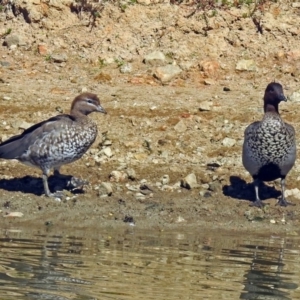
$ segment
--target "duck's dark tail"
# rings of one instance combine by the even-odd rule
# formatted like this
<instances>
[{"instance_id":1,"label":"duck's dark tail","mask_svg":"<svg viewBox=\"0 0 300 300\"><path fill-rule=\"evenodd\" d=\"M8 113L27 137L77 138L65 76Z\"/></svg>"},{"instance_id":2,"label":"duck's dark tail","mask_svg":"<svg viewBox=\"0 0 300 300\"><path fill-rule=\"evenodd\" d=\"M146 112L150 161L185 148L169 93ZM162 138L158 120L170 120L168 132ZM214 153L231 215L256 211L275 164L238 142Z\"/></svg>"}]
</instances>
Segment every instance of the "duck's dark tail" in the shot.
<instances>
[{"instance_id":1,"label":"duck's dark tail","mask_svg":"<svg viewBox=\"0 0 300 300\"><path fill-rule=\"evenodd\" d=\"M12 137L0 144L0 158L5 159L16 159L24 152L23 137L22 135L18 135Z\"/></svg>"}]
</instances>

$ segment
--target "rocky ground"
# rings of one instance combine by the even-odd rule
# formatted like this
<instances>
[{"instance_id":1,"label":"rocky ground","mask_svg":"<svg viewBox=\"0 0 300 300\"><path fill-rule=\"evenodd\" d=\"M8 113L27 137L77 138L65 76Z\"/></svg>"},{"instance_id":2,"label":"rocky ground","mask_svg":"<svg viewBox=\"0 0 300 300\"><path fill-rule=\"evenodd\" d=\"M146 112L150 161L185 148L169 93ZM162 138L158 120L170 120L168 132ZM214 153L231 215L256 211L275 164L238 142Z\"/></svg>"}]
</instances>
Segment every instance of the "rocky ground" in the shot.
<instances>
[{"instance_id":1,"label":"rocky ground","mask_svg":"<svg viewBox=\"0 0 300 300\"><path fill-rule=\"evenodd\" d=\"M264 209L248 206L255 197L251 179L241 164L241 149L244 129L249 123L262 118L262 98L265 87L271 81L276 80L283 84L290 101L280 105L282 117L299 131L300 125L297 110L300 100L299 3L286 1L268 2L258 6L218 7L193 13L193 7L183 3L179 5L146 1L97 4L86 1L16 1L10 6L4 0L0 6L0 137L2 141L35 123L69 110L71 100L82 91L97 93L108 115L94 114L90 116L98 123L99 135L94 145L82 159L62 168L62 172L89 180L89 184L79 190L67 190L66 181L50 178L50 189L63 189L66 196L61 202L43 196L41 172L14 161L0 161L0 202L3 227L34 225L42 227L48 225L79 228L103 226L136 226L161 230L165 228L196 227L205 230L211 228L266 232L287 232L296 235L300 217L299 159L287 178L288 199L297 205L284 208L276 205L280 192L280 183L266 183L261 188L261 195L267 205Z\"/></svg>"}]
</instances>

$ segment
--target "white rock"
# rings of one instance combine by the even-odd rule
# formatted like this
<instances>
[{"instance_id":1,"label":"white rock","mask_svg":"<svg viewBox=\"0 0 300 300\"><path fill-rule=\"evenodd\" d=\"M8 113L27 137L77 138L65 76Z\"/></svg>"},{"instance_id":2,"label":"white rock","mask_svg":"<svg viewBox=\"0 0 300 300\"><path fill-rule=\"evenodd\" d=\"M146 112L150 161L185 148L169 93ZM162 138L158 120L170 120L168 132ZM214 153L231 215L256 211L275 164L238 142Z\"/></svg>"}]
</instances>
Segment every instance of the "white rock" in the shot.
<instances>
[{"instance_id":1,"label":"white rock","mask_svg":"<svg viewBox=\"0 0 300 300\"><path fill-rule=\"evenodd\" d=\"M127 174L123 172L115 170L111 172L109 176L110 182L121 182L127 179Z\"/></svg>"},{"instance_id":2,"label":"white rock","mask_svg":"<svg viewBox=\"0 0 300 300\"><path fill-rule=\"evenodd\" d=\"M207 78L207 79L204 80L204 84L207 85L213 85L217 82L215 80Z\"/></svg>"},{"instance_id":3,"label":"white rock","mask_svg":"<svg viewBox=\"0 0 300 300\"><path fill-rule=\"evenodd\" d=\"M134 191L135 192L140 190L140 187L135 185L126 184L125 186L126 186L129 191Z\"/></svg>"},{"instance_id":4,"label":"white rock","mask_svg":"<svg viewBox=\"0 0 300 300\"><path fill-rule=\"evenodd\" d=\"M180 189L181 185L181 181L179 181L175 183L172 187L175 189Z\"/></svg>"},{"instance_id":5,"label":"white rock","mask_svg":"<svg viewBox=\"0 0 300 300\"><path fill-rule=\"evenodd\" d=\"M6 215L3 217L22 217L25 215L23 213L19 212L11 212Z\"/></svg>"},{"instance_id":6,"label":"white rock","mask_svg":"<svg viewBox=\"0 0 300 300\"><path fill-rule=\"evenodd\" d=\"M166 59L164 54L160 51L155 51L150 53L146 55L145 54L144 61L146 63L154 66L158 66L164 64L165 60Z\"/></svg>"},{"instance_id":7,"label":"white rock","mask_svg":"<svg viewBox=\"0 0 300 300\"><path fill-rule=\"evenodd\" d=\"M12 45L8 48L11 50L16 50L18 46L16 45Z\"/></svg>"},{"instance_id":8,"label":"white rock","mask_svg":"<svg viewBox=\"0 0 300 300\"><path fill-rule=\"evenodd\" d=\"M199 193L200 196L203 197L207 191L208 190L201 190Z\"/></svg>"},{"instance_id":9,"label":"white rock","mask_svg":"<svg viewBox=\"0 0 300 300\"><path fill-rule=\"evenodd\" d=\"M187 126L186 126L184 121L182 120L180 120L174 127L175 131L176 131L180 133L185 132L187 130Z\"/></svg>"},{"instance_id":10,"label":"white rock","mask_svg":"<svg viewBox=\"0 0 300 300\"><path fill-rule=\"evenodd\" d=\"M6 134L2 134L4 135L1 135L1 142L2 142L8 139L8 136Z\"/></svg>"},{"instance_id":11,"label":"white rock","mask_svg":"<svg viewBox=\"0 0 300 300\"><path fill-rule=\"evenodd\" d=\"M196 174L192 173L188 175L181 181L181 187L183 187L189 189L196 188L200 186L197 182Z\"/></svg>"},{"instance_id":12,"label":"white rock","mask_svg":"<svg viewBox=\"0 0 300 300\"><path fill-rule=\"evenodd\" d=\"M107 147L102 150L102 151L106 156L110 158L110 157L114 156L113 155L112 151L110 147Z\"/></svg>"},{"instance_id":13,"label":"white rock","mask_svg":"<svg viewBox=\"0 0 300 300\"><path fill-rule=\"evenodd\" d=\"M132 71L132 64L130 63L127 63L123 64L120 68L120 72L124 74L125 73L131 73Z\"/></svg>"},{"instance_id":14,"label":"white rock","mask_svg":"<svg viewBox=\"0 0 300 300\"><path fill-rule=\"evenodd\" d=\"M292 195L293 194L292 190L285 190L285 194L284 192L286 198L287 197L288 197Z\"/></svg>"},{"instance_id":15,"label":"white rock","mask_svg":"<svg viewBox=\"0 0 300 300\"><path fill-rule=\"evenodd\" d=\"M179 216L178 217L176 221L176 223L181 223L186 221L183 217Z\"/></svg>"},{"instance_id":16,"label":"white rock","mask_svg":"<svg viewBox=\"0 0 300 300\"><path fill-rule=\"evenodd\" d=\"M169 184L170 180L169 175L165 174L167 175L163 175L161 179L161 183L164 185L165 185Z\"/></svg>"},{"instance_id":17,"label":"white rock","mask_svg":"<svg viewBox=\"0 0 300 300\"><path fill-rule=\"evenodd\" d=\"M136 179L136 173L134 169L130 168L129 167L126 171L127 175L129 179L134 180Z\"/></svg>"},{"instance_id":18,"label":"white rock","mask_svg":"<svg viewBox=\"0 0 300 300\"><path fill-rule=\"evenodd\" d=\"M298 91L293 92L289 97L288 95L288 98L289 100L295 102L300 102L300 90Z\"/></svg>"},{"instance_id":19,"label":"white rock","mask_svg":"<svg viewBox=\"0 0 300 300\"><path fill-rule=\"evenodd\" d=\"M108 140L105 140L103 143L104 146L108 146L112 145L112 141Z\"/></svg>"},{"instance_id":20,"label":"white rock","mask_svg":"<svg viewBox=\"0 0 300 300\"><path fill-rule=\"evenodd\" d=\"M183 71L181 69L179 66L175 65L166 65L168 66L160 67L156 68L155 73L154 71L154 76L158 79L163 83L167 83L168 82Z\"/></svg>"},{"instance_id":21,"label":"white rock","mask_svg":"<svg viewBox=\"0 0 300 300\"><path fill-rule=\"evenodd\" d=\"M174 187L166 184L162 186L161 189L162 191L173 192L174 191Z\"/></svg>"},{"instance_id":22,"label":"white rock","mask_svg":"<svg viewBox=\"0 0 300 300\"><path fill-rule=\"evenodd\" d=\"M111 196L113 192L112 186L110 182L102 182L100 187L99 190L99 195L106 194L109 196Z\"/></svg>"},{"instance_id":23,"label":"white rock","mask_svg":"<svg viewBox=\"0 0 300 300\"><path fill-rule=\"evenodd\" d=\"M236 70L245 71L257 71L257 67L254 61L255 60L249 59L251 60L241 59L243 60L239 60L236 65Z\"/></svg>"},{"instance_id":24,"label":"white rock","mask_svg":"<svg viewBox=\"0 0 300 300\"><path fill-rule=\"evenodd\" d=\"M25 121L23 121L19 124L18 128L21 129L25 130L34 125L33 123L29 123Z\"/></svg>"},{"instance_id":25,"label":"white rock","mask_svg":"<svg viewBox=\"0 0 300 300\"><path fill-rule=\"evenodd\" d=\"M204 101L200 103L199 108L200 111L210 111L212 106L212 102L210 101Z\"/></svg>"},{"instance_id":26,"label":"white rock","mask_svg":"<svg viewBox=\"0 0 300 300\"><path fill-rule=\"evenodd\" d=\"M136 199L138 200L142 200L146 199L146 196L144 194L140 193L136 193L135 196Z\"/></svg>"},{"instance_id":27,"label":"white rock","mask_svg":"<svg viewBox=\"0 0 300 300\"><path fill-rule=\"evenodd\" d=\"M226 138L223 139L222 144L224 146L228 147L232 147L236 144L236 140L231 138L226 137Z\"/></svg>"},{"instance_id":28,"label":"white rock","mask_svg":"<svg viewBox=\"0 0 300 300\"><path fill-rule=\"evenodd\" d=\"M291 190L292 192L292 194L295 198L300 199L300 190L297 188L295 188Z\"/></svg>"}]
</instances>

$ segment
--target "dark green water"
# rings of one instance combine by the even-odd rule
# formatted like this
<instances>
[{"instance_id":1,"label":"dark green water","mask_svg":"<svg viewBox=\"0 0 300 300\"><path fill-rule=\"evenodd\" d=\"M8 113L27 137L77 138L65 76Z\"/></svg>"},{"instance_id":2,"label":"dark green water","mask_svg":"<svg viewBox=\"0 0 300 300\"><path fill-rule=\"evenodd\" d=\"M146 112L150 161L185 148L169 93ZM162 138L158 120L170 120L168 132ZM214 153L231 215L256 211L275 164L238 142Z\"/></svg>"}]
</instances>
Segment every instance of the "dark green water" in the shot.
<instances>
[{"instance_id":1,"label":"dark green water","mask_svg":"<svg viewBox=\"0 0 300 300\"><path fill-rule=\"evenodd\" d=\"M198 231L192 232L174 232L140 231L133 227L116 231L105 230L98 232L66 232L59 234L51 229L47 232L18 229L1 231L0 240L0 300L19 299L49 299L53 300L78 299L154 299L158 300L191 299L300 299L299 283L300 271L299 238L280 236L250 237L244 234L231 234L219 232L207 233Z\"/></svg>"}]
</instances>

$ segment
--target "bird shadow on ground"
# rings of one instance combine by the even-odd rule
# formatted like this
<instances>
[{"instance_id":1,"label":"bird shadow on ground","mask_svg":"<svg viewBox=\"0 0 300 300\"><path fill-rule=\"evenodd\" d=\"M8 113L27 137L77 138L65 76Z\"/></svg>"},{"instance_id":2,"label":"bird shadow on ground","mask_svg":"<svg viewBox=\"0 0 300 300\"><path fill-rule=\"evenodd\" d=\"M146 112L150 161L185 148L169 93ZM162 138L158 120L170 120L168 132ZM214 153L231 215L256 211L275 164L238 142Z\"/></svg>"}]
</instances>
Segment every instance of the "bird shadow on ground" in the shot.
<instances>
[{"instance_id":1,"label":"bird shadow on ground","mask_svg":"<svg viewBox=\"0 0 300 300\"><path fill-rule=\"evenodd\" d=\"M21 192L27 194L33 194L39 196L44 195L44 189L43 185L42 178L38 178L30 176L23 176L25 177L18 178L4 179L0 179L0 189L13 192ZM73 194L83 193L82 189L74 189L75 187L70 184L72 176L68 175L64 175L64 177L58 177L53 175L48 178L48 182L49 188L51 192L66 190L72 190Z\"/></svg>"},{"instance_id":2,"label":"bird shadow on ground","mask_svg":"<svg viewBox=\"0 0 300 300\"><path fill-rule=\"evenodd\" d=\"M224 185L223 188L223 194L230 197L241 200L255 201L255 194L253 182L249 183L237 176L230 176L230 185ZM281 196L281 192L277 190L273 187L269 186L262 182L261 182L259 186L259 195L261 199L262 200L263 200L271 198L277 198Z\"/></svg>"}]
</instances>

